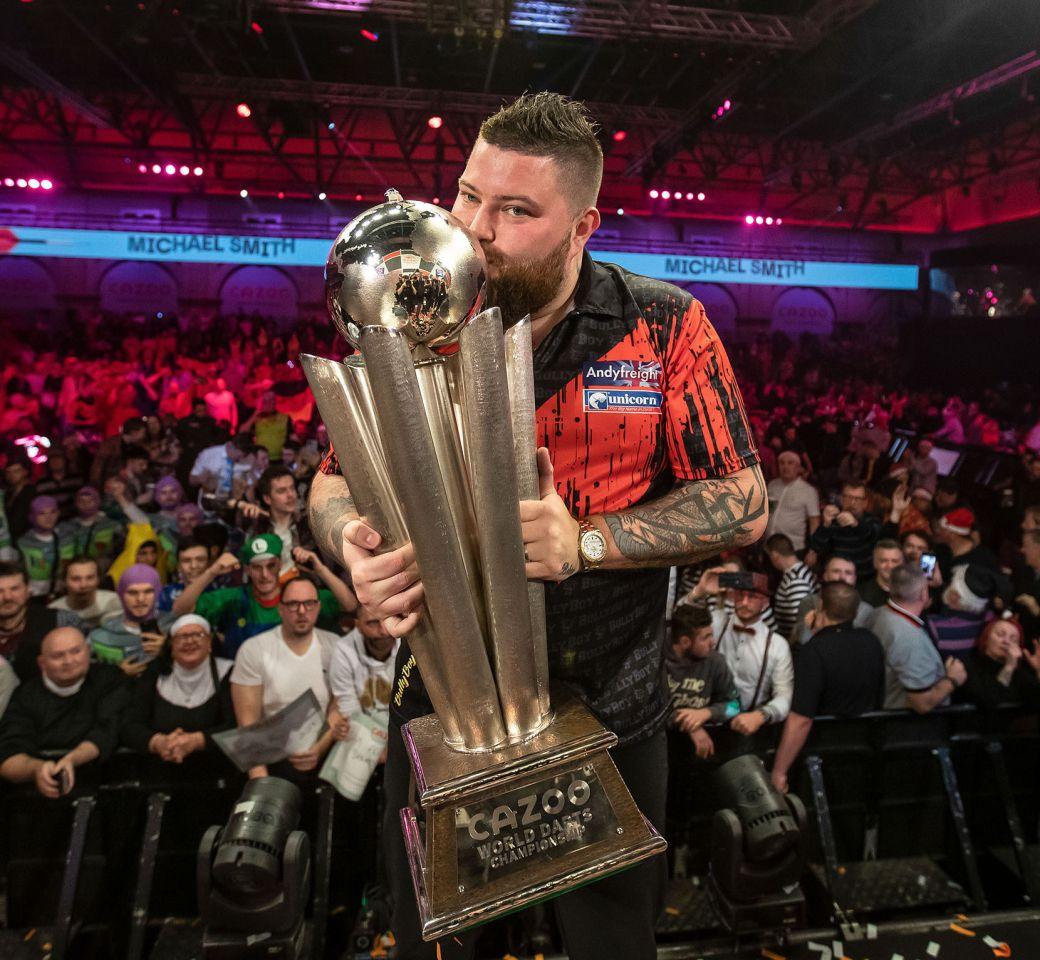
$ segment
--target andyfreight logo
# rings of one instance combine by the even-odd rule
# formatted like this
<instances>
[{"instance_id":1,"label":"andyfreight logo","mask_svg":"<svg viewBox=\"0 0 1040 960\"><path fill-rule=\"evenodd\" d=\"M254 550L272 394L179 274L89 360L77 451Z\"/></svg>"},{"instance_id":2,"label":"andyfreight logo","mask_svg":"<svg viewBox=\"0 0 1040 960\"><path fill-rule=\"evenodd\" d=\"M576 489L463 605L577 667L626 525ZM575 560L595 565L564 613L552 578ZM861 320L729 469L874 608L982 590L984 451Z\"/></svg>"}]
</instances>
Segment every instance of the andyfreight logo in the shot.
<instances>
[{"instance_id":1,"label":"andyfreight logo","mask_svg":"<svg viewBox=\"0 0 1040 960\"><path fill-rule=\"evenodd\" d=\"M585 387L609 387L618 388L629 387L658 389L661 378L661 364L656 361L644 361L617 360L613 361L599 361L586 364L581 373Z\"/></svg>"},{"instance_id":2,"label":"andyfreight logo","mask_svg":"<svg viewBox=\"0 0 1040 960\"><path fill-rule=\"evenodd\" d=\"M586 388L584 392L584 411L590 412L661 414L662 394L655 390L603 390Z\"/></svg>"}]
</instances>

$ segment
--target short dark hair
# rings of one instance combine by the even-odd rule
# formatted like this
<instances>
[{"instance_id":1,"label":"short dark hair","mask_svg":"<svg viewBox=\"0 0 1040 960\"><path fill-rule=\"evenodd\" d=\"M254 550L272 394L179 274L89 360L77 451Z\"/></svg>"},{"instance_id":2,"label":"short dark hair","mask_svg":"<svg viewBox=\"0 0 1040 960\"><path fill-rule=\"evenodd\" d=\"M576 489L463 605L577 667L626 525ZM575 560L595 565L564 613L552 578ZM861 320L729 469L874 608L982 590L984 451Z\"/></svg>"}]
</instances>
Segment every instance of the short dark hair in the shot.
<instances>
[{"instance_id":1,"label":"short dark hair","mask_svg":"<svg viewBox=\"0 0 1040 960\"><path fill-rule=\"evenodd\" d=\"M185 551L190 549L199 548L209 552L209 544L202 539L193 536L191 537L179 537L177 543L177 552L178 556Z\"/></svg>"},{"instance_id":2,"label":"short dark hair","mask_svg":"<svg viewBox=\"0 0 1040 960\"><path fill-rule=\"evenodd\" d=\"M821 606L828 619L837 623L841 623L854 620L859 608L860 597L856 588L843 582L833 582L823 585L820 592Z\"/></svg>"},{"instance_id":3,"label":"short dark hair","mask_svg":"<svg viewBox=\"0 0 1040 960\"><path fill-rule=\"evenodd\" d=\"M282 586L282 591L281 595L284 596L284 592L293 584L302 582L310 584L314 588L316 595L320 595L320 587L318 581L312 576L306 573L302 573L297 576L290 579Z\"/></svg>"},{"instance_id":4,"label":"short dark hair","mask_svg":"<svg viewBox=\"0 0 1040 960\"><path fill-rule=\"evenodd\" d=\"M251 435L244 432L240 432L233 437L230 442L237 449L244 454L248 455L251 451L254 445L254 441Z\"/></svg>"},{"instance_id":5,"label":"short dark hair","mask_svg":"<svg viewBox=\"0 0 1040 960\"><path fill-rule=\"evenodd\" d=\"M684 603L676 606L673 611L671 621L671 628L673 641L683 636L692 636L696 631L712 624L712 615L706 606L702 604L694 604Z\"/></svg>"},{"instance_id":6,"label":"short dark hair","mask_svg":"<svg viewBox=\"0 0 1040 960\"><path fill-rule=\"evenodd\" d=\"M865 482L856 480L850 480L842 483L841 491L844 492L847 490L858 490L862 489L865 493L869 490L868 486Z\"/></svg>"},{"instance_id":7,"label":"short dark hair","mask_svg":"<svg viewBox=\"0 0 1040 960\"><path fill-rule=\"evenodd\" d=\"M786 535L782 533L775 533L766 540L764 546L767 551L774 552L784 557L795 556L796 552L793 546L791 539Z\"/></svg>"},{"instance_id":8,"label":"short dark hair","mask_svg":"<svg viewBox=\"0 0 1040 960\"><path fill-rule=\"evenodd\" d=\"M84 554L80 554L69 560L66 566L66 574L70 568L77 565L92 564L100 570L97 560L93 557Z\"/></svg>"},{"instance_id":9,"label":"short dark hair","mask_svg":"<svg viewBox=\"0 0 1040 960\"><path fill-rule=\"evenodd\" d=\"M294 474L290 468L280 463L275 463L267 467L261 474L257 481L255 490L257 498L260 503L264 503L264 498L270 494L270 488L272 483L277 479L284 477L294 478Z\"/></svg>"},{"instance_id":10,"label":"short dark hair","mask_svg":"<svg viewBox=\"0 0 1040 960\"><path fill-rule=\"evenodd\" d=\"M597 125L590 119L584 104L557 93L544 91L532 94L524 94L485 120L479 129L479 138L491 146L532 156L549 157L559 166L561 184L577 209L595 206L601 185L603 168L603 154L597 135Z\"/></svg>"},{"instance_id":11,"label":"short dark hair","mask_svg":"<svg viewBox=\"0 0 1040 960\"><path fill-rule=\"evenodd\" d=\"M889 538L882 538L877 541L874 546L875 551L884 549L891 550L901 550L901 546L896 540Z\"/></svg>"},{"instance_id":12,"label":"short dark hair","mask_svg":"<svg viewBox=\"0 0 1040 960\"><path fill-rule=\"evenodd\" d=\"M0 578L4 578L14 576L19 576L27 585L29 581L27 573L23 564L19 561L0 561Z\"/></svg>"},{"instance_id":13,"label":"short dark hair","mask_svg":"<svg viewBox=\"0 0 1040 960\"><path fill-rule=\"evenodd\" d=\"M913 602L920 594L922 585L926 584L926 578L923 572L918 566L911 564L903 564L893 570L890 580L890 597L897 602Z\"/></svg>"},{"instance_id":14,"label":"short dark hair","mask_svg":"<svg viewBox=\"0 0 1040 960\"><path fill-rule=\"evenodd\" d=\"M911 536L915 536L925 541L927 545L931 548L933 544L932 538L928 532L922 529L912 529L906 531L900 535L899 541L901 546L905 547L907 541Z\"/></svg>"}]
</instances>

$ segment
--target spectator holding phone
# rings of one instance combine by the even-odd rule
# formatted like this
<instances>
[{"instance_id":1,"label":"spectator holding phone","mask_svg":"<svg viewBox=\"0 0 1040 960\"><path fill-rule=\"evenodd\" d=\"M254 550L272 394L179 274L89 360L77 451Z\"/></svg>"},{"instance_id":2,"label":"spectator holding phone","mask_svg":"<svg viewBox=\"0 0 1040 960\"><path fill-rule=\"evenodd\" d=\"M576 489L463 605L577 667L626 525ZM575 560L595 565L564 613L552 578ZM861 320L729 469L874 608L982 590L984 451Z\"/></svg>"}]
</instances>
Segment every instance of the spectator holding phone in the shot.
<instances>
[{"instance_id":1,"label":"spectator holding phone","mask_svg":"<svg viewBox=\"0 0 1040 960\"><path fill-rule=\"evenodd\" d=\"M99 661L116 664L128 676L137 676L145 671L148 663L162 651L165 640L163 629L174 619L171 615L157 612L157 604L160 582L158 574L153 567L145 564L135 564L123 572L116 588L122 605L121 613L102 622L100 626L90 632L89 639L91 650Z\"/></svg>"},{"instance_id":2,"label":"spectator holding phone","mask_svg":"<svg viewBox=\"0 0 1040 960\"><path fill-rule=\"evenodd\" d=\"M57 627L43 638L38 659L39 675L21 684L14 692L0 728L0 777L12 783L33 783L40 794L52 799L65 795L75 786L78 768L107 758L117 745L121 714L128 698L124 677L115 667L102 663L91 663L89 646L82 632L72 627ZM61 754L56 760L46 756L55 752Z\"/></svg>"}]
</instances>

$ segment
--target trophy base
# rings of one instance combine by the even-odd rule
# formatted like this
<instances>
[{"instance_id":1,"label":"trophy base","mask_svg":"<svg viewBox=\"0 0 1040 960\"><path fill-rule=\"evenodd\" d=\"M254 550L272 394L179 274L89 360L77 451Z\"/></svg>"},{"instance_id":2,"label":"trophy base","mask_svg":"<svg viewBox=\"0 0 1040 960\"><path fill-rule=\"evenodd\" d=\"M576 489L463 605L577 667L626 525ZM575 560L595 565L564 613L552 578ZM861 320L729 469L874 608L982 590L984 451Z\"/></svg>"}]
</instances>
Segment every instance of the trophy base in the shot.
<instances>
[{"instance_id":1,"label":"trophy base","mask_svg":"<svg viewBox=\"0 0 1040 960\"><path fill-rule=\"evenodd\" d=\"M416 785L416 806L403 809L400 814L424 940L432 940L518 910L625 869L666 849L666 842L639 811L607 751L618 741L578 699L554 700L561 705L549 725L526 741L481 754L457 752L445 744L439 720L433 714L407 723L402 730Z\"/></svg>"}]
</instances>

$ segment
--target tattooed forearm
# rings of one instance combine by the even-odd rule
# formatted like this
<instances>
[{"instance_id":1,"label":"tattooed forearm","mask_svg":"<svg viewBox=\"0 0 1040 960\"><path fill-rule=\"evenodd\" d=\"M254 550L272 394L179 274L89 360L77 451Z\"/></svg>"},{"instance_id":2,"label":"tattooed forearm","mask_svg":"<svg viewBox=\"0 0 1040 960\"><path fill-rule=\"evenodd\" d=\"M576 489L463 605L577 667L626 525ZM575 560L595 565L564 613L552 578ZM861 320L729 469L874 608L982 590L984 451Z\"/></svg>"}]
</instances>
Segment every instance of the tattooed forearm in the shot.
<instances>
[{"instance_id":1,"label":"tattooed forearm","mask_svg":"<svg viewBox=\"0 0 1040 960\"><path fill-rule=\"evenodd\" d=\"M359 515L344 478L319 473L315 477L311 490L308 504L309 520L311 531L324 554L339 563L343 564L343 531L347 524Z\"/></svg>"},{"instance_id":2,"label":"tattooed forearm","mask_svg":"<svg viewBox=\"0 0 1040 960\"><path fill-rule=\"evenodd\" d=\"M657 500L623 511L604 515L604 520L620 556L611 566L624 566L623 557L638 566L666 566L691 563L713 556L728 548L748 545L756 541L764 531L769 512L764 480L756 465L725 479L688 482Z\"/></svg>"}]
</instances>

